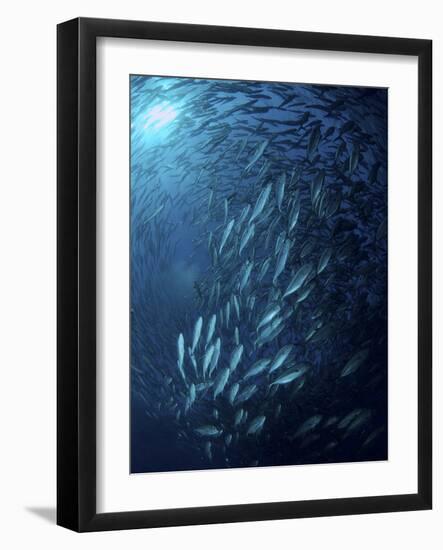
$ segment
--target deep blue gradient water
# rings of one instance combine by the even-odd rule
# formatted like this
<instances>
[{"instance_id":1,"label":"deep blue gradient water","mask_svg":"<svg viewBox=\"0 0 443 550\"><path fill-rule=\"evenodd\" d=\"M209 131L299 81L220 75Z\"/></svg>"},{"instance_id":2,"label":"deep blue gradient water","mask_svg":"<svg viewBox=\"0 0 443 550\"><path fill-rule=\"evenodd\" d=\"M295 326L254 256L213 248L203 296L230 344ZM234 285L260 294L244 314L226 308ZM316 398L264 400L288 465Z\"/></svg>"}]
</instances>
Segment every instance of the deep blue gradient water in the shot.
<instances>
[{"instance_id":1,"label":"deep blue gradient water","mask_svg":"<svg viewBox=\"0 0 443 550\"><path fill-rule=\"evenodd\" d=\"M284 83L131 76L131 472L143 472L379 460L387 459L387 91L383 89Z\"/></svg>"}]
</instances>

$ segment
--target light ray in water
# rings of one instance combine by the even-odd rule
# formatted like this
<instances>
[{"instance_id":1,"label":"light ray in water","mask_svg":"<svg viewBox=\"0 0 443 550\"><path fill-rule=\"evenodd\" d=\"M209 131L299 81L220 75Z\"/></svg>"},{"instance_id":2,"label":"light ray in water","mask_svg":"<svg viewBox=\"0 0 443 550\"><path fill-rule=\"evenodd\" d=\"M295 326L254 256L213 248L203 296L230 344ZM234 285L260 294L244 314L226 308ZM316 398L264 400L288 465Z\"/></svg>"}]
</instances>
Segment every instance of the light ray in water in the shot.
<instances>
[{"instance_id":1,"label":"light ray in water","mask_svg":"<svg viewBox=\"0 0 443 550\"><path fill-rule=\"evenodd\" d=\"M148 113L144 117L145 121L144 125L144 129L154 130L158 130L171 122L176 118L178 114L174 107L165 102L164 102L149 109Z\"/></svg>"}]
</instances>

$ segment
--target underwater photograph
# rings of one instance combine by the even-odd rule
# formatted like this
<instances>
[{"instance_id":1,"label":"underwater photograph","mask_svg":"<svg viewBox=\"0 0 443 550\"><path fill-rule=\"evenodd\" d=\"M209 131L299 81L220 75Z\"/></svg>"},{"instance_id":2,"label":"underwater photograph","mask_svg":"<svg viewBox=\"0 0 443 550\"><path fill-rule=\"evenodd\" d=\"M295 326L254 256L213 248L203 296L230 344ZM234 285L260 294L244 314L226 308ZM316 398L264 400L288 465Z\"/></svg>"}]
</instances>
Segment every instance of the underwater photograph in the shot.
<instances>
[{"instance_id":1,"label":"underwater photograph","mask_svg":"<svg viewBox=\"0 0 443 550\"><path fill-rule=\"evenodd\" d=\"M297 83L133 75L129 79L130 103L130 432L131 473L379 461L388 459L388 414L387 175L388 89Z\"/></svg>"}]
</instances>

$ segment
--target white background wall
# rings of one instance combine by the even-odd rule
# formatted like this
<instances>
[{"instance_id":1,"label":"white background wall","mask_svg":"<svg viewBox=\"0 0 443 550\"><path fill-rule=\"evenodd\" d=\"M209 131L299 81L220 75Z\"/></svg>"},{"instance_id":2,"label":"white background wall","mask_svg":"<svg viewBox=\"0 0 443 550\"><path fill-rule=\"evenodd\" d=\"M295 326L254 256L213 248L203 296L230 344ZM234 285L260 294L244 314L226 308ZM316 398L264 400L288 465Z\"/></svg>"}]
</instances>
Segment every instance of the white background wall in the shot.
<instances>
[{"instance_id":1,"label":"white background wall","mask_svg":"<svg viewBox=\"0 0 443 550\"><path fill-rule=\"evenodd\" d=\"M58 22L78 16L101 17L292 29L299 30L430 38L434 40L434 228L435 281L442 276L440 242L442 222L437 219L443 205L441 184L443 163L439 154L443 145L442 111L443 83L443 10L439 1L336 0L295 1L275 0L268 2L229 0L216 1L184 0L165 0L157 3L131 0L19 1L3 3L1 14L0 159L0 438L0 545L9 549L33 547L58 548L95 548L98 544L110 549L141 545L152 549L250 547L256 549L275 547L346 549L401 548L440 548L443 540L443 492L438 467L443 458L441 430L442 408L440 399L442 376L439 372L442 295L436 287L434 293L435 313L434 317L435 505L433 512L424 512L256 523L77 535L55 526L55 227L55 35L55 27Z\"/></svg>"}]
</instances>

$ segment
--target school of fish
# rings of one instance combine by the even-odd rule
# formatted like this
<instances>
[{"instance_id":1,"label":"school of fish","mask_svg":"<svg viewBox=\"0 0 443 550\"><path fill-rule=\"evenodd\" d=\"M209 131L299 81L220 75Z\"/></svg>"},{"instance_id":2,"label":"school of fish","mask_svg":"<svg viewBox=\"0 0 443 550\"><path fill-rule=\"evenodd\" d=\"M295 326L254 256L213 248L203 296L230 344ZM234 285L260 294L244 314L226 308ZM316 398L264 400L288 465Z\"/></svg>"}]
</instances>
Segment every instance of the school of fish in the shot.
<instances>
[{"instance_id":1,"label":"school of fish","mask_svg":"<svg viewBox=\"0 0 443 550\"><path fill-rule=\"evenodd\" d=\"M282 465L387 459L387 91L383 89L283 83L132 76L131 87L131 471L156 471Z\"/></svg>"}]
</instances>

